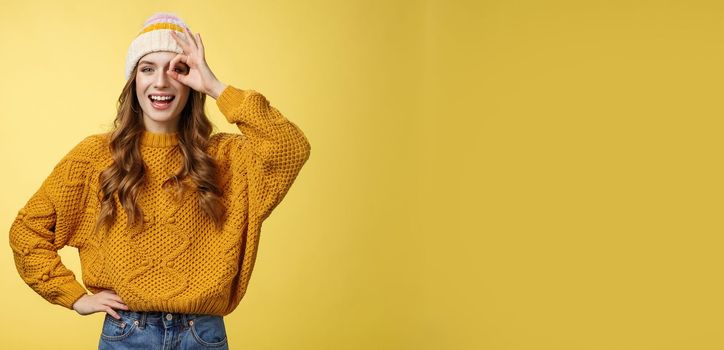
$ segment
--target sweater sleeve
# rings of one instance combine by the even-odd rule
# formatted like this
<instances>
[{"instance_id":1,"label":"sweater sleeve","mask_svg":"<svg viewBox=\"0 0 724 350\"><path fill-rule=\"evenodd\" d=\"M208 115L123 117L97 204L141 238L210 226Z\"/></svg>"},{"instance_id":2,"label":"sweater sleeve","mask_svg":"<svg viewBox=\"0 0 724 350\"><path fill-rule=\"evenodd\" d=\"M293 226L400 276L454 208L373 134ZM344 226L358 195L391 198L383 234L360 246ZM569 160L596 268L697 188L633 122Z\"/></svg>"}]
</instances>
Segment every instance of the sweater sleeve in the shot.
<instances>
[{"instance_id":1,"label":"sweater sleeve","mask_svg":"<svg viewBox=\"0 0 724 350\"><path fill-rule=\"evenodd\" d=\"M243 135L228 151L232 162L243 165L243 170L235 169L246 173L250 216L257 218L260 222L265 220L284 197L310 155L311 146L304 134L297 125L287 119L259 92L252 90L244 90L228 85L217 98L217 105L228 122L236 124Z\"/></svg>"},{"instance_id":2,"label":"sweater sleeve","mask_svg":"<svg viewBox=\"0 0 724 350\"><path fill-rule=\"evenodd\" d=\"M76 279L74 273L63 265L57 251L65 245L79 246L80 238L74 235L80 221L85 206L91 162L89 158L83 155L90 142L90 136L67 154L53 169L51 173L43 182L39 188L19 211L11 225L9 236L9 242L13 252L16 268L24 282L45 299L52 303L71 309L74 302L86 294L86 290Z\"/></svg>"}]
</instances>

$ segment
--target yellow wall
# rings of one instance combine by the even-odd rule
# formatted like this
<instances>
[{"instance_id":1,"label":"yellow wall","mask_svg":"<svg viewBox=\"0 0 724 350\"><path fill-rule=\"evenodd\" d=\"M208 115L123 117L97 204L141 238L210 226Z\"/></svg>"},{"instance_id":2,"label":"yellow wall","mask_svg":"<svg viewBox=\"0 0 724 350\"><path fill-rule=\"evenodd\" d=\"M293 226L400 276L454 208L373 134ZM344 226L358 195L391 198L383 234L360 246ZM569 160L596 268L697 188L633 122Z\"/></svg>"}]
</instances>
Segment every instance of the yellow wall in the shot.
<instances>
[{"instance_id":1,"label":"yellow wall","mask_svg":"<svg viewBox=\"0 0 724 350\"><path fill-rule=\"evenodd\" d=\"M0 225L7 230L16 213L63 155L87 134L104 131L111 122L122 84L126 48L146 17L156 11L174 11L203 36L210 68L227 84L258 90L304 131L312 144L312 155L289 194L264 225L259 256L248 292L238 309L225 319L232 349L717 349L724 346L724 284L720 283L724 196L722 159L722 3L713 1L316 1L127 1L104 4L88 1L61 5L51 1L4 3L0 12L0 162L4 164L0 179L5 186L0 204ZM0 302L3 349L48 348L95 348L104 314L83 316L46 302L20 280L7 244L0 251L3 297ZM207 108L219 130L234 132L209 98ZM63 261L81 277L76 250L61 250Z\"/></svg>"}]
</instances>

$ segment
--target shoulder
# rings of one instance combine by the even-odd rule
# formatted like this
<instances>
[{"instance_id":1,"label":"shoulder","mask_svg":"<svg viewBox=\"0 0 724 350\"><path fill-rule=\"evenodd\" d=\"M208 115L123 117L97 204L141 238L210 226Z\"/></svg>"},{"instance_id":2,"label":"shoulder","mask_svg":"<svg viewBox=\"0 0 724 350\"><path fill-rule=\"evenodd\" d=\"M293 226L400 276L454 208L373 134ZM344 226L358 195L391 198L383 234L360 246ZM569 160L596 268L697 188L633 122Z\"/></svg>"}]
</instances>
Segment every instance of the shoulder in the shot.
<instances>
[{"instance_id":1,"label":"shoulder","mask_svg":"<svg viewBox=\"0 0 724 350\"><path fill-rule=\"evenodd\" d=\"M74 159L97 160L102 158L104 152L107 152L108 147L107 146L110 133L106 132L107 133L100 133L87 136L81 140L70 150L66 156L66 158Z\"/></svg>"},{"instance_id":2,"label":"shoulder","mask_svg":"<svg viewBox=\"0 0 724 350\"><path fill-rule=\"evenodd\" d=\"M246 137L239 133L234 133L221 132L214 134L210 137L208 145L208 153L215 157L220 156L222 157L228 155L229 151L237 149L246 141Z\"/></svg>"},{"instance_id":3,"label":"shoulder","mask_svg":"<svg viewBox=\"0 0 724 350\"><path fill-rule=\"evenodd\" d=\"M107 134L94 134L83 138L55 164L52 171L45 181L44 187L48 193L55 194L61 193L61 189L79 186L85 184L90 175L94 170L101 163L102 153L105 147L103 147Z\"/></svg>"},{"instance_id":4,"label":"shoulder","mask_svg":"<svg viewBox=\"0 0 724 350\"><path fill-rule=\"evenodd\" d=\"M77 182L81 182L94 168L102 166L105 159L109 158L108 141L109 133L99 133L87 136L80 140L54 167L56 173L61 173L66 182L73 184Z\"/></svg>"}]
</instances>

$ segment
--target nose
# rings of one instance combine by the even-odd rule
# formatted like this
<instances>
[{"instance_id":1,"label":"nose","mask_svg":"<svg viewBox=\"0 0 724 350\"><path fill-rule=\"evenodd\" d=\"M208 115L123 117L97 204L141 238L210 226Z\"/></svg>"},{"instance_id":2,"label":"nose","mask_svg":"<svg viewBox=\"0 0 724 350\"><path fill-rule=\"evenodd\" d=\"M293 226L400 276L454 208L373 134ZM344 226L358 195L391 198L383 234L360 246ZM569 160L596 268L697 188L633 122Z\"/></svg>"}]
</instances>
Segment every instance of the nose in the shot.
<instances>
[{"instance_id":1,"label":"nose","mask_svg":"<svg viewBox=\"0 0 724 350\"><path fill-rule=\"evenodd\" d=\"M159 88L168 86L168 79L170 79L165 69L159 69L155 77L154 82L154 87Z\"/></svg>"}]
</instances>

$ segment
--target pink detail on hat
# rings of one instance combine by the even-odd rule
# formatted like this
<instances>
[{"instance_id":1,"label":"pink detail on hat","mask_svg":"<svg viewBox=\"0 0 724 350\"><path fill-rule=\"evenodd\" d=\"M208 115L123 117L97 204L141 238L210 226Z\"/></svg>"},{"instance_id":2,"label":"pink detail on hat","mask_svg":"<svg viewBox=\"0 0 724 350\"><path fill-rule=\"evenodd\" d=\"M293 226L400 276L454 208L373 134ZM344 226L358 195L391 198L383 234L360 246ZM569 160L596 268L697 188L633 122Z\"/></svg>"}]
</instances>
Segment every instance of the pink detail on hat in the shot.
<instances>
[{"instance_id":1,"label":"pink detail on hat","mask_svg":"<svg viewBox=\"0 0 724 350\"><path fill-rule=\"evenodd\" d=\"M178 17L173 14L167 13L157 13L148 18L143 26L144 28L156 23L172 23L181 26L181 27L189 29L185 22Z\"/></svg>"},{"instance_id":2,"label":"pink detail on hat","mask_svg":"<svg viewBox=\"0 0 724 350\"><path fill-rule=\"evenodd\" d=\"M174 14L170 13L161 12L159 13L154 14L148 18L144 24L148 24L156 20L173 19L180 20L180 18Z\"/></svg>"}]
</instances>

